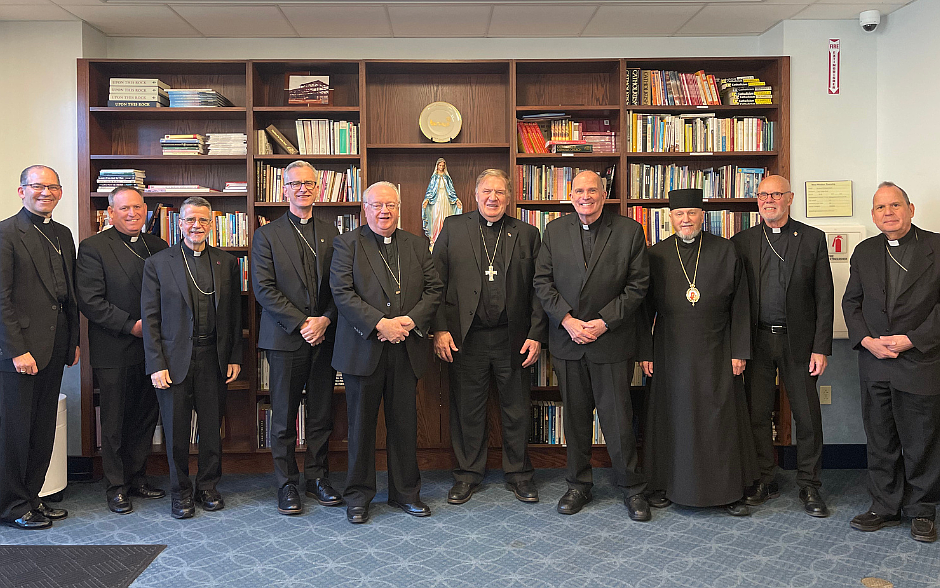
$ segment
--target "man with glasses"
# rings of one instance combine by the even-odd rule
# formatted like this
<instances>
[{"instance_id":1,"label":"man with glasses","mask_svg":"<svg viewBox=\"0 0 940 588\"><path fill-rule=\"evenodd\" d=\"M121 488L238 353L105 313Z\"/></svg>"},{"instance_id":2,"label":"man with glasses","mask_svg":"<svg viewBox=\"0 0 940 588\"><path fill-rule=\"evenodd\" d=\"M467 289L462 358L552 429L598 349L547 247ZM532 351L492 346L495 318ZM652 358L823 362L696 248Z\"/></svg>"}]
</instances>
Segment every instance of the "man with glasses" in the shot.
<instances>
[{"instance_id":1,"label":"man with glasses","mask_svg":"<svg viewBox=\"0 0 940 588\"><path fill-rule=\"evenodd\" d=\"M131 186L114 188L108 197L108 215L113 227L83 240L80 245L76 267L76 287L80 309L88 319L89 354L99 392L102 467L104 472L108 508L117 515L133 512L131 496L152 499L163 498L165 491L150 486L146 474L146 461L151 452L153 433L158 418L159 410L153 386L145 370L141 309L141 291L145 259L169 247L165 240L141 230L147 219L147 206L141 194Z\"/></svg>"},{"instance_id":2,"label":"man with glasses","mask_svg":"<svg viewBox=\"0 0 940 588\"><path fill-rule=\"evenodd\" d=\"M278 491L278 511L285 515L302 514L303 504L297 487L301 483L295 455L297 414L306 389L304 476L307 496L326 506L342 505L342 497L329 482L328 443L332 428L332 407L335 372L331 366L337 312L329 285L329 270L333 253L333 240L339 232L333 225L313 216L313 204L319 191L316 170L306 161L295 161L284 168L282 193L289 206L287 213L254 232L252 248L252 279L255 297L262 309L258 347L265 350L270 368L270 400L272 411L270 434L272 454Z\"/></svg>"},{"instance_id":3,"label":"man with glasses","mask_svg":"<svg viewBox=\"0 0 940 588\"><path fill-rule=\"evenodd\" d=\"M224 509L224 501L216 487L221 477L221 426L225 408L226 386L238 377L242 360L242 332L241 275L237 259L228 253L207 244L212 216L210 203L202 197L189 197L181 205L178 226L183 238L180 243L152 256L145 261L141 306L146 369L157 392L165 435L171 487L171 517L182 519L195 515L192 480L188 477L191 422L195 408L198 436L198 470L195 482L195 500L207 511Z\"/></svg>"},{"instance_id":4,"label":"man with glasses","mask_svg":"<svg viewBox=\"0 0 940 588\"><path fill-rule=\"evenodd\" d=\"M66 518L67 510L50 507L39 498L54 446L58 398L64 366L77 364L79 360L79 320L74 284L75 247L70 229L52 220L52 212L63 196L58 173L48 167L35 164L21 172L18 193L24 205L18 213L0 223L0 522L21 529L44 529L52 526L52 521Z\"/></svg>"},{"instance_id":5,"label":"man with glasses","mask_svg":"<svg viewBox=\"0 0 940 588\"><path fill-rule=\"evenodd\" d=\"M530 396L531 375L528 368L538 360L542 344L548 336L545 314L534 292L532 284L540 242L539 229L505 214L511 195L509 177L501 169L486 169L478 176L475 191L477 211L447 218L435 243L433 259L445 286L445 303L440 306L433 323L435 354L450 365L450 430L457 466L454 471L455 482L446 499L451 504L464 504L480 486L485 472L488 442L486 409L491 379L495 378L499 395L503 470L508 487L521 502L538 502L538 491L533 479L534 470L526 452L531 415Z\"/></svg>"},{"instance_id":6,"label":"man with glasses","mask_svg":"<svg viewBox=\"0 0 940 588\"><path fill-rule=\"evenodd\" d=\"M826 517L830 513L819 491L823 441L820 404L815 383L827 367L827 356L831 354L834 305L833 283L825 235L822 231L791 218L789 213L793 198L788 179L778 175L769 175L758 186L758 207L763 223L741 232L732 238L744 267L750 298L751 358L747 363L746 389L760 476L756 483L747 489L745 499L748 505L758 505L780 494L775 475L772 423L778 371L786 390L797 428L797 482L805 513L815 517Z\"/></svg>"},{"instance_id":7,"label":"man with glasses","mask_svg":"<svg viewBox=\"0 0 940 588\"><path fill-rule=\"evenodd\" d=\"M390 182L377 182L364 191L363 213L368 224L335 237L330 282L338 315L333 367L344 374L348 417L348 474L344 495L347 505L347 520L355 525L369 520L369 506L376 493L375 442L379 405L384 401L388 474L388 504L413 516L422 517L431 515L429 507L420 499L420 476L417 459L416 383L426 370L430 343L428 337L432 318L440 302L443 287L430 255L428 239L397 229L401 202L398 189Z\"/></svg>"}]
</instances>

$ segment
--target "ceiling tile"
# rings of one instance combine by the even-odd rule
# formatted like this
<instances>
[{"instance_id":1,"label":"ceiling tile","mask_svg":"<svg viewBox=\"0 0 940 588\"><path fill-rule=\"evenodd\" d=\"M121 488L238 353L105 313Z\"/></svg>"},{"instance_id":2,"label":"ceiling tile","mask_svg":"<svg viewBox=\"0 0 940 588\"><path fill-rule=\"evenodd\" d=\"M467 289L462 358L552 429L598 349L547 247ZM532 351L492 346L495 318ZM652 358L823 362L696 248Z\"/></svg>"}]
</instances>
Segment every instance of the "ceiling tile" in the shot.
<instances>
[{"instance_id":1,"label":"ceiling tile","mask_svg":"<svg viewBox=\"0 0 940 588\"><path fill-rule=\"evenodd\" d=\"M485 35L490 18L491 6L479 4L458 5L454 4L423 4L421 5L388 5L388 12L391 20L392 30L395 37L481 37Z\"/></svg>"},{"instance_id":2,"label":"ceiling tile","mask_svg":"<svg viewBox=\"0 0 940 588\"><path fill-rule=\"evenodd\" d=\"M602 5L585 29L582 36L616 37L631 36L660 36L673 34L703 7L703 4L663 5Z\"/></svg>"},{"instance_id":3,"label":"ceiling tile","mask_svg":"<svg viewBox=\"0 0 940 588\"><path fill-rule=\"evenodd\" d=\"M0 0L0 6L13 5L45 5L47 6L53 4L50 0Z\"/></svg>"},{"instance_id":4,"label":"ceiling tile","mask_svg":"<svg viewBox=\"0 0 940 588\"><path fill-rule=\"evenodd\" d=\"M169 6L206 37L237 37L241 38L258 37L296 37L295 32L277 6L271 6L200 4L171 4Z\"/></svg>"},{"instance_id":5,"label":"ceiling tile","mask_svg":"<svg viewBox=\"0 0 940 588\"><path fill-rule=\"evenodd\" d=\"M0 21L49 21L78 20L75 16L57 6L52 4L42 5L24 5L0 5Z\"/></svg>"},{"instance_id":6,"label":"ceiling tile","mask_svg":"<svg viewBox=\"0 0 940 588\"><path fill-rule=\"evenodd\" d=\"M883 7L887 7L902 6L910 3L914 0L870 0L866 2L859 2L859 0L816 0L815 4L838 4L861 5L859 4L871 5L879 10Z\"/></svg>"},{"instance_id":7,"label":"ceiling tile","mask_svg":"<svg viewBox=\"0 0 940 588\"><path fill-rule=\"evenodd\" d=\"M350 38L373 37L390 37L392 33L384 6L374 5L314 5L282 4L281 9L299 35L303 37L343 37Z\"/></svg>"},{"instance_id":8,"label":"ceiling tile","mask_svg":"<svg viewBox=\"0 0 940 588\"><path fill-rule=\"evenodd\" d=\"M708 4L695 17L679 30L678 34L683 36L706 35L730 35L759 34L766 31L781 21L789 18L800 11L803 7L799 5L787 4L762 4L758 5L736 4Z\"/></svg>"},{"instance_id":9,"label":"ceiling tile","mask_svg":"<svg viewBox=\"0 0 940 588\"><path fill-rule=\"evenodd\" d=\"M811 5L791 18L798 20L826 20L857 19L860 12L868 10L878 10L885 14L894 11L902 6L898 4L892 5L887 5L868 2L870 3L842 4L817 4Z\"/></svg>"},{"instance_id":10,"label":"ceiling tile","mask_svg":"<svg viewBox=\"0 0 940 588\"><path fill-rule=\"evenodd\" d=\"M571 2L567 4L519 4L495 5L488 36L493 37L573 37L579 35L596 10L597 4Z\"/></svg>"},{"instance_id":11,"label":"ceiling tile","mask_svg":"<svg viewBox=\"0 0 940 588\"><path fill-rule=\"evenodd\" d=\"M131 6L101 5L95 6L85 5L65 6L65 8L92 26L109 36L131 37L198 37L199 33L178 15L167 7L162 5Z\"/></svg>"}]
</instances>

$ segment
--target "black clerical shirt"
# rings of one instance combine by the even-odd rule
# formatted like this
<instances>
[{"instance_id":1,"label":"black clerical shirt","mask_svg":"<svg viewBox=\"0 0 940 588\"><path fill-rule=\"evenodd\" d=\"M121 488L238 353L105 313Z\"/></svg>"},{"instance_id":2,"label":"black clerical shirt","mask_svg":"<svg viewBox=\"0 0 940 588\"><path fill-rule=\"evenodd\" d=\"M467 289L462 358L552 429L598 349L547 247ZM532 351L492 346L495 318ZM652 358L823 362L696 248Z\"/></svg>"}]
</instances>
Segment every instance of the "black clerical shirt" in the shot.
<instances>
[{"instance_id":1,"label":"black clerical shirt","mask_svg":"<svg viewBox=\"0 0 940 588\"><path fill-rule=\"evenodd\" d=\"M907 272L903 267L909 270L912 263L916 236L915 229L911 228L908 233L896 241L898 245L891 245L891 241L885 237L886 250L884 255L886 268L886 302L888 313L892 310L896 301L897 295L906 277Z\"/></svg>"},{"instance_id":2,"label":"black clerical shirt","mask_svg":"<svg viewBox=\"0 0 940 588\"><path fill-rule=\"evenodd\" d=\"M480 214L481 235L480 239L481 255L481 263L483 274L481 294L476 313L472 322L472 326L484 327L489 328L508 325L508 319L506 313L506 284L504 256L506 246L505 242L504 217L495 222L488 221ZM491 258L493 262L493 268L496 272L491 282L486 272L489 268Z\"/></svg>"},{"instance_id":3,"label":"black clerical shirt","mask_svg":"<svg viewBox=\"0 0 940 588\"><path fill-rule=\"evenodd\" d=\"M64 259L61 252L62 251L61 240L50 218L37 215L27 210L31 221L42 235L40 239L43 243L54 278L55 292L57 300L61 306L67 303L69 299L69 292L67 274Z\"/></svg>"},{"instance_id":4,"label":"black clerical shirt","mask_svg":"<svg viewBox=\"0 0 940 588\"><path fill-rule=\"evenodd\" d=\"M584 263L586 268L588 266L593 252L593 248L600 225L600 221L603 217L603 211L598 218L585 229L585 225L579 221L579 225L580 229Z\"/></svg>"},{"instance_id":5,"label":"black clerical shirt","mask_svg":"<svg viewBox=\"0 0 940 588\"><path fill-rule=\"evenodd\" d=\"M307 307L305 311L308 316L316 316L318 311L317 306L317 291L318 281L316 257L316 235L314 223L312 217L308 219L302 219L288 211L289 220L294 227L294 233L304 269L307 294Z\"/></svg>"},{"instance_id":6,"label":"black clerical shirt","mask_svg":"<svg viewBox=\"0 0 940 588\"><path fill-rule=\"evenodd\" d=\"M397 244L396 234L394 233L389 237L390 243L385 243L386 237L373 232L377 243L379 251L383 258L386 268L389 285L391 286L393 295L389 298L390 306L388 310L390 314L388 318L401 316L402 312L401 299L401 287L400 283L401 275L401 267Z\"/></svg>"},{"instance_id":7,"label":"black clerical shirt","mask_svg":"<svg viewBox=\"0 0 940 588\"><path fill-rule=\"evenodd\" d=\"M789 220L782 228L775 229L762 225L765 236L762 240L761 251L760 271L759 322L769 325L782 326L787 325L786 308L786 290L788 281L787 260L787 247L790 225Z\"/></svg>"},{"instance_id":8,"label":"black clerical shirt","mask_svg":"<svg viewBox=\"0 0 940 588\"><path fill-rule=\"evenodd\" d=\"M142 281L144 261L152 254L144 241L142 234L135 237L125 234L115 228L113 228L127 248L136 255L131 255L133 267L129 268L125 267L129 274L135 276L138 281ZM130 334L137 321L130 318L125 323L121 333Z\"/></svg>"},{"instance_id":9,"label":"black clerical shirt","mask_svg":"<svg viewBox=\"0 0 940 588\"><path fill-rule=\"evenodd\" d=\"M210 256L208 246L200 252L195 252L184 244L180 244L184 254L184 263L188 264L187 276L189 289L193 305L194 322L193 335L201 338L214 337L216 329L215 285L212 270L213 261Z\"/></svg>"}]
</instances>

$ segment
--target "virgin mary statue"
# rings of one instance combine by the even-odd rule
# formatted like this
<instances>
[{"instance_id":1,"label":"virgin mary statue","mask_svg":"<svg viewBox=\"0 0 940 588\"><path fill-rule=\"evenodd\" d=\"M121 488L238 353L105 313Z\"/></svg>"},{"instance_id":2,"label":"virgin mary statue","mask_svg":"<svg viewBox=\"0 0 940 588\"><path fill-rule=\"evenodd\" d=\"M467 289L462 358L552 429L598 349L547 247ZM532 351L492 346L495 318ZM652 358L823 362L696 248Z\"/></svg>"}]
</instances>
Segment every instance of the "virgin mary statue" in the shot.
<instances>
[{"instance_id":1,"label":"virgin mary statue","mask_svg":"<svg viewBox=\"0 0 940 588\"><path fill-rule=\"evenodd\" d=\"M445 158L439 158L436 163L434 172L432 173L425 197L422 203L423 230L428 237L432 248L441 230L445 218L449 216L463 213L462 203L457 196L452 180L447 171Z\"/></svg>"}]
</instances>

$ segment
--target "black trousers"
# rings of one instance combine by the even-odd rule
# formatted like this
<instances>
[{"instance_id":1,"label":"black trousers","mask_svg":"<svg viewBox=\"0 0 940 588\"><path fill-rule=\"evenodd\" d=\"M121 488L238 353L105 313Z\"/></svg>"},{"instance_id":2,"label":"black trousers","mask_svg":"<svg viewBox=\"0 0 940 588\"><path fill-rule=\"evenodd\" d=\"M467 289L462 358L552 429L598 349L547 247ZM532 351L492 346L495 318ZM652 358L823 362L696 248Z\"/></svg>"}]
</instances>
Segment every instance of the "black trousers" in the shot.
<instances>
[{"instance_id":1,"label":"black trousers","mask_svg":"<svg viewBox=\"0 0 940 588\"><path fill-rule=\"evenodd\" d=\"M192 410L196 410L198 430L198 468L195 484L196 491L214 489L221 477L221 424L225 409L226 388L224 374L220 372L216 345L194 346L190 367L186 377L182 382L171 384L169 388L156 391L165 433L171 490L173 498L190 495L193 490L193 484L189 477L189 457Z\"/></svg>"},{"instance_id":2,"label":"black trousers","mask_svg":"<svg viewBox=\"0 0 940 588\"><path fill-rule=\"evenodd\" d=\"M887 382L863 382L861 386L862 415L867 437L869 492L872 498L871 510L881 515L894 516L902 512L907 516L935 519L936 504L940 498L940 395L918 395L899 390Z\"/></svg>"},{"instance_id":3,"label":"black trousers","mask_svg":"<svg viewBox=\"0 0 940 588\"><path fill-rule=\"evenodd\" d=\"M147 483L146 470L147 457L151 454L153 434L159 413L156 395L151 381L145 370L144 362L136 365L113 368L95 368L94 372L99 388L102 467L107 488L106 492L109 499L118 493L126 493L131 486L139 486Z\"/></svg>"},{"instance_id":4,"label":"black trousers","mask_svg":"<svg viewBox=\"0 0 940 588\"><path fill-rule=\"evenodd\" d=\"M348 465L347 480L344 496L348 506L367 506L376 495L375 445L377 420L380 403L384 402L385 422L387 431L388 499L410 504L419 498L421 481L417 460L416 378L404 344L385 343L376 372L369 376L355 376L344 373L348 416Z\"/></svg>"},{"instance_id":5,"label":"black trousers","mask_svg":"<svg viewBox=\"0 0 940 588\"><path fill-rule=\"evenodd\" d=\"M592 450L593 413L596 408L611 460L615 483L628 497L646 491L647 479L639 467L633 423L633 413L630 386L634 369L634 360L630 358L621 362L606 364L593 363L585 358L575 361L563 360L553 356L553 365L558 376L564 408L563 423L567 446L567 480L569 488L587 492L593 485L592 471L590 461Z\"/></svg>"},{"instance_id":6,"label":"black trousers","mask_svg":"<svg viewBox=\"0 0 940 588\"><path fill-rule=\"evenodd\" d=\"M471 328L450 366L450 432L457 465L453 473L455 480L474 484L482 482L486 467L488 438L487 421L487 406L491 377L495 379L499 396L502 436L502 463L506 481L515 482L532 479L534 470L527 454L527 445L530 422L530 393L531 377L529 368L512 368L512 357L520 351L510 349L508 327Z\"/></svg>"},{"instance_id":7,"label":"black trousers","mask_svg":"<svg viewBox=\"0 0 940 588\"><path fill-rule=\"evenodd\" d=\"M328 443L332 428L332 407L335 373L331 366L332 358L332 342L325 341L315 347L305 343L296 351L267 350L267 356L270 367L270 398L272 410L271 427L271 449L278 489L288 484L299 485L299 473L295 456L297 437L296 420L305 388L306 400L304 476L307 481L328 477Z\"/></svg>"},{"instance_id":8,"label":"black trousers","mask_svg":"<svg viewBox=\"0 0 940 588\"><path fill-rule=\"evenodd\" d=\"M820 404L816 386L818 377L809 375L809 357L795 357L792 353L785 333L775 334L759 329L754 342L754 358L748 361L744 376L751 426L756 449L761 482L768 483L774 479L775 471L774 449L772 435L772 415L775 397L777 369L785 386L792 413L796 423L797 459L797 484L801 487L821 487L820 475L822 459L823 435Z\"/></svg>"},{"instance_id":9,"label":"black trousers","mask_svg":"<svg viewBox=\"0 0 940 588\"><path fill-rule=\"evenodd\" d=\"M58 399L65 364L74 360L74 349L68 350L69 330L65 313L59 312L52 355L48 364L35 375L26 375L13 371L0 371L0 519L14 520L40 505L39 493L45 480L54 446ZM6 360L10 366L13 360Z\"/></svg>"}]
</instances>

